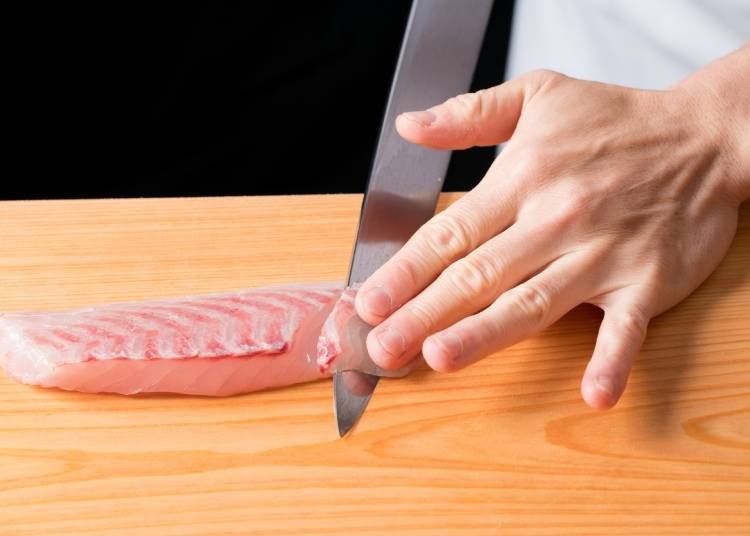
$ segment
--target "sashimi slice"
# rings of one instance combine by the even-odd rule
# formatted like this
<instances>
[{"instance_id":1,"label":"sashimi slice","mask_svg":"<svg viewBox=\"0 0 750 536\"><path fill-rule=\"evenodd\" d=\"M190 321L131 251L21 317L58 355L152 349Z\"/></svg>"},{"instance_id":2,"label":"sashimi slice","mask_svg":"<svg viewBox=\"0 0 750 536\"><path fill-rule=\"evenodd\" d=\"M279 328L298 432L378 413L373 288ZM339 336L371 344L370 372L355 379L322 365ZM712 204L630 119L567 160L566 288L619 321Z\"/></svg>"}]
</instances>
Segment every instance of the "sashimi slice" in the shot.
<instances>
[{"instance_id":1,"label":"sashimi slice","mask_svg":"<svg viewBox=\"0 0 750 536\"><path fill-rule=\"evenodd\" d=\"M382 377L402 377L407 375L423 361L420 354L417 358L394 370L383 369L370 359L366 346L366 338L372 327L359 318L355 310L354 302L357 289L352 287L347 287L335 303L332 310L323 324L317 344L317 361L320 371L327 374L349 370L353 370Z\"/></svg>"},{"instance_id":2,"label":"sashimi slice","mask_svg":"<svg viewBox=\"0 0 750 536\"><path fill-rule=\"evenodd\" d=\"M335 304L332 310L323 324L317 344L317 362L321 371L325 371L329 369L335 358L346 351L347 337L345 337L347 326L347 322L355 315L354 302L354 298L356 295L356 290L351 288L346 288L343 292Z\"/></svg>"},{"instance_id":3,"label":"sashimi slice","mask_svg":"<svg viewBox=\"0 0 750 536\"><path fill-rule=\"evenodd\" d=\"M344 326L343 314L355 315L352 303L353 291L346 290L344 304L336 306L338 323L326 320L342 292L341 288L331 285L308 285L249 290L232 293L163 300L108 305L66 312L0 314L0 365L10 377L23 383L87 392L109 392L127 394L159 392L214 396L226 396L309 381L327 376L340 344L336 339L335 326ZM326 363L320 366L318 359L319 338L325 322Z\"/></svg>"}]
</instances>

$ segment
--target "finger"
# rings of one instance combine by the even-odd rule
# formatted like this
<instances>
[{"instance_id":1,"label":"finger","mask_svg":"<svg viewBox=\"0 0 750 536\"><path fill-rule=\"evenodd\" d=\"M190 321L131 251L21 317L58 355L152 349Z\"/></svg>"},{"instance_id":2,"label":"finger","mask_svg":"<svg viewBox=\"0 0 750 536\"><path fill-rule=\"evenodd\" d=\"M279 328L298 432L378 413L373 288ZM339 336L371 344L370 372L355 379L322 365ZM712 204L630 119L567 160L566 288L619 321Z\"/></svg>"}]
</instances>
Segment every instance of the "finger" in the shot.
<instances>
[{"instance_id":1,"label":"finger","mask_svg":"<svg viewBox=\"0 0 750 536\"><path fill-rule=\"evenodd\" d=\"M607 309L601 324L593 354L584 374L581 386L582 397L589 406L595 409L608 409L615 405L624 391L630 371L644 341L649 320L638 305L624 302Z\"/></svg>"},{"instance_id":2,"label":"finger","mask_svg":"<svg viewBox=\"0 0 750 536\"><path fill-rule=\"evenodd\" d=\"M410 142L437 149L463 149L474 146L495 145L510 138L520 117L524 103L548 77L559 75L544 71L536 71L521 76L489 89L454 97L441 104L424 111L410 112L399 115L396 120L396 129L403 138Z\"/></svg>"},{"instance_id":3,"label":"finger","mask_svg":"<svg viewBox=\"0 0 750 536\"><path fill-rule=\"evenodd\" d=\"M398 369L419 353L426 337L488 306L504 291L524 280L554 259L559 253L554 237L529 224L518 222L461 259L448 266L433 283L370 332L367 341L368 354L380 366L387 369Z\"/></svg>"},{"instance_id":4,"label":"finger","mask_svg":"<svg viewBox=\"0 0 750 536\"><path fill-rule=\"evenodd\" d=\"M499 191L492 194L484 192L487 188L480 184L472 191L424 224L395 255L364 282L355 299L356 310L362 319L372 325L380 323L396 309L424 289L449 265L466 255L510 225L515 215L514 196Z\"/></svg>"},{"instance_id":5,"label":"finger","mask_svg":"<svg viewBox=\"0 0 750 536\"><path fill-rule=\"evenodd\" d=\"M595 258L583 253L572 253L559 258L539 273L524 283L504 293L488 308L453 325L427 338L423 345L422 352L426 361L433 369L443 372L452 372L473 363L495 351L505 348L544 329L591 295L591 280L589 276L595 265Z\"/></svg>"}]
</instances>

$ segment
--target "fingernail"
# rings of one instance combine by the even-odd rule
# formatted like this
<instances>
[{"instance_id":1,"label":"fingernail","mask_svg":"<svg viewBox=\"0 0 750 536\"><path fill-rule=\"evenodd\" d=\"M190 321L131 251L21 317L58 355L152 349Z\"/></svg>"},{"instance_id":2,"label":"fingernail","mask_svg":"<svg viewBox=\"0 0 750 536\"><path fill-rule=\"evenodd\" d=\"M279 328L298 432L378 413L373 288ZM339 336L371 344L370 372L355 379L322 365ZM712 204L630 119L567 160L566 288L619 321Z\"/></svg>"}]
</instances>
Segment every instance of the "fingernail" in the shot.
<instances>
[{"instance_id":1,"label":"fingernail","mask_svg":"<svg viewBox=\"0 0 750 536\"><path fill-rule=\"evenodd\" d=\"M381 287L376 287L369 290L363 295L363 303L368 312L376 316L383 317L387 316L392 311L392 301L390 295Z\"/></svg>"},{"instance_id":2,"label":"fingernail","mask_svg":"<svg viewBox=\"0 0 750 536\"><path fill-rule=\"evenodd\" d=\"M388 328L376 335L377 341L386 353L395 358L399 357L405 351L405 340L402 334L393 328Z\"/></svg>"},{"instance_id":3,"label":"fingernail","mask_svg":"<svg viewBox=\"0 0 750 536\"><path fill-rule=\"evenodd\" d=\"M434 340L444 353L446 358L452 361L455 361L460 358L463 352L463 344L460 338L454 333L448 332L437 335Z\"/></svg>"},{"instance_id":4,"label":"fingernail","mask_svg":"<svg viewBox=\"0 0 750 536\"><path fill-rule=\"evenodd\" d=\"M412 112L407 112L403 114L404 117L418 124L423 127L427 127L431 125L435 120L436 116L433 112L427 111L416 111Z\"/></svg>"},{"instance_id":5,"label":"fingernail","mask_svg":"<svg viewBox=\"0 0 750 536\"><path fill-rule=\"evenodd\" d=\"M595 383L596 389L606 394L610 397L614 395L614 384L611 378L606 376L600 376L596 378Z\"/></svg>"}]
</instances>

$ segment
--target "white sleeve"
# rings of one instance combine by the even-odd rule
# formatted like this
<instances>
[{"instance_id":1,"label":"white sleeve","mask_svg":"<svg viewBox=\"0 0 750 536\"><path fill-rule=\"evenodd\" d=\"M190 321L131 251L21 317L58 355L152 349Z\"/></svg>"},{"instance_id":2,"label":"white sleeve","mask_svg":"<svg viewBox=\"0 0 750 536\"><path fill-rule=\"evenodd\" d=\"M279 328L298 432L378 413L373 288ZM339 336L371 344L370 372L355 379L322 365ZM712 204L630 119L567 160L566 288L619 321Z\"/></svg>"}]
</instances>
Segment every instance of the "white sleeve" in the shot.
<instances>
[{"instance_id":1,"label":"white sleeve","mask_svg":"<svg viewBox=\"0 0 750 536\"><path fill-rule=\"evenodd\" d=\"M574 77L642 88L663 89L677 82L702 66L738 48L750 39L750 0L516 0L506 79L537 68L551 69Z\"/></svg>"}]
</instances>

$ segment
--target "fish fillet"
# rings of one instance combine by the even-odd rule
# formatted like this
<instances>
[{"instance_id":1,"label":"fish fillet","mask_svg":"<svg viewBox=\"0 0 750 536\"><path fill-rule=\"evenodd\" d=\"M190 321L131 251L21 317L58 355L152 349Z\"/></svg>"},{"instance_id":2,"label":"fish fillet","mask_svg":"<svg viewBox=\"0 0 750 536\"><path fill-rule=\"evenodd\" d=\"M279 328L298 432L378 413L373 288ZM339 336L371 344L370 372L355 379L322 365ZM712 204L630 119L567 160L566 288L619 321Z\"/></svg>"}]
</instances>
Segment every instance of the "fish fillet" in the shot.
<instances>
[{"instance_id":1,"label":"fish fillet","mask_svg":"<svg viewBox=\"0 0 750 536\"><path fill-rule=\"evenodd\" d=\"M130 394L155 392L215 396L225 396L315 380L330 375L330 367L341 349L339 330L345 328L347 315L354 315L352 290L345 291L341 301L342 288L331 285L309 285L246 290L239 292L154 301L114 304L65 312L0 314L0 365L10 377L23 383L86 392L107 392Z\"/></svg>"}]
</instances>

